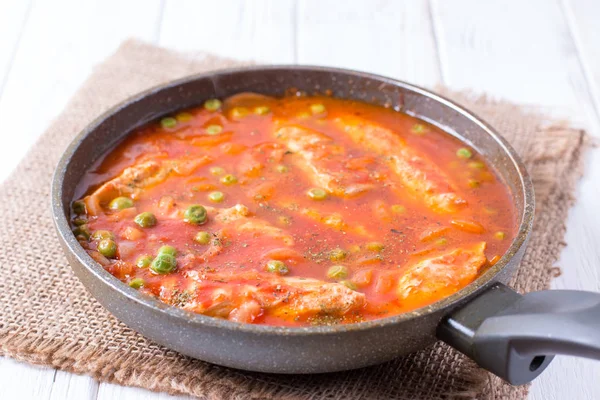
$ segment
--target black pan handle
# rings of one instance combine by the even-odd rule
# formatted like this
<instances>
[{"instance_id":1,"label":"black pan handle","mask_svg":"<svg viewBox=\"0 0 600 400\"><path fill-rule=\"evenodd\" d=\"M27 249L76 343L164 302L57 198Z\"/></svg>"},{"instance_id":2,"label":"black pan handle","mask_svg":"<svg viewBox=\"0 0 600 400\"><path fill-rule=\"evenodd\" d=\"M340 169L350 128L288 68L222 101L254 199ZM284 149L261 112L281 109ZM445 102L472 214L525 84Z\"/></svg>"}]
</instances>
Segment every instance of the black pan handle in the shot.
<instances>
[{"instance_id":1,"label":"black pan handle","mask_svg":"<svg viewBox=\"0 0 600 400\"><path fill-rule=\"evenodd\" d=\"M442 320L437 330L437 337L471 358L484 368L514 385L526 384L536 378L549 364L555 355L560 354L578 356L600 360L600 293L565 290L549 290L520 295L505 285L498 283L493 286Z\"/></svg>"}]
</instances>

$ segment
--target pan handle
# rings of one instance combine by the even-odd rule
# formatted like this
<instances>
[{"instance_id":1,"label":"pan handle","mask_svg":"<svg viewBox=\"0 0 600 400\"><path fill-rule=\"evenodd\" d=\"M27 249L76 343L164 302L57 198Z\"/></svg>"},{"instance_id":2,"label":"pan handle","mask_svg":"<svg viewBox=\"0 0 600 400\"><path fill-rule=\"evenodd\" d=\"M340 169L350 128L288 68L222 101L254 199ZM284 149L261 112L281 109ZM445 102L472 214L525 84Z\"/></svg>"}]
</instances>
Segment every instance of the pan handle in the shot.
<instances>
[{"instance_id":1,"label":"pan handle","mask_svg":"<svg viewBox=\"0 0 600 400\"><path fill-rule=\"evenodd\" d=\"M496 284L442 320L437 330L437 337L474 360L477 364L514 385L526 384L536 378L549 364L556 354L572 355L600 360L600 294L592 292L565 290L553 290L536 292L521 295L501 283Z\"/></svg>"}]
</instances>

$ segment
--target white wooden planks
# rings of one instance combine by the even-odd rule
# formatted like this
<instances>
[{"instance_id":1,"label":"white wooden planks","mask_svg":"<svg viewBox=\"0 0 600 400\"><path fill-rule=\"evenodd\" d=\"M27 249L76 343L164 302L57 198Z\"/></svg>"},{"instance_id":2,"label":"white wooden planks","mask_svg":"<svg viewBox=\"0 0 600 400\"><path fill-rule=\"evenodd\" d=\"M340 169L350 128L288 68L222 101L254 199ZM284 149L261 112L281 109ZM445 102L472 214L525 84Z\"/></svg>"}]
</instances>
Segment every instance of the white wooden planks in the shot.
<instances>
[{"instance_id":1,"label":"white wooden planks","mask_svg":"<svg viewBox=\"0 0 600 400\"><path fill-rule=\"evenodd\" d=\"M159 44L173 48L188 51L206 51L236 59L243 59L271 63L294 63L294 32L295 26L294 17L295 9L293 0L263 0L252 2L237 0L208 1L200 2L192 0L174 1L168 0L165 5L164 16L160 29Z\"/></svg>"},{"instance_id":2,"label":"white wooden planks","mask_svg":"<svg viewBox=\"0 0 600 400\"><path fill-rule=\"evenodd\" d=\"M332 0L262 0L251 2L228 0L218 2L183 0L88 1L62 0L54 2L0 0L0 127L0 137L13 145L0 147L0 179L4 178L31 143L61 109L95 64L107 56L124 39L132 35L184 51L209 51L234 58L253 59L262 62L331 65L374 72L429 86L442 81L456 88L472 88L515 101L556 110L598 130L600 67L599 1L590 0L519 1L515 0L393 1L344 1L343 6ZM172 399L167 395L109 384L98 384L90 378L0 359L0 398L35 399ZM569 245L562 257L563 275L553 283L555 287L599 290L600 260L597 245L600 241L600 214L596 211L600 190L600 156L589 162L588 174L581 185L578 204L571 213L567 238ZM532 388L533 399L600 398L600 389L594 382L600 372L598 363L560 357Z\"/></svg>"},{"instance_id":3,"label":"white wooden planks","mask_svg":"<svg viewBox=\"0 0 600 400\"><path fill-rule=\"evenodd\" d=\"M525 2L518 0L495 1L457 0L451 2L433 0L434 20L436 24L442 69L447 84L456 88L475 88L516 102L549 107L561 110L563 114L572 117L574 111L578 121L596 122L596 115L585 77L561 7L558 1L532 0Z\"/></svg>"},{"instance_id":4,"label":"white wooden planks","mask_svg":"<svg viewBox=\"0 0 600 400\"><path fill-rule=\"evenodd\" d=\"M566 8L557 1L505 1L483 2L472 0L460 0L452 2L434 1L433 10L443 74L447 84L457 88L474 88L522 103L538 104L558 111L558 115L567 116L597 131L599 124L595 101L588 81L589 73L582 62L585 58L580 55L581 44L574 40L578 34L571 31L573 26L563 12ZM591 164L590 174L581 186L579 202L569 218L567 241L569 245L562 256L563 276L554 282L555 288L572 288L598 290L598 276L600 269L597 246L600 241L600 214L595 210L600 189L600 162L596 161ZM600 387L582 384L594 380L600 373L600 364L590 361L564 357L558 357L554 363L532 386L531 399L546 400L600 398ZM587 39L600 45L599 41L585 34Z\"/></svg>"},{"instance_id":5,"label":"white wooden planks","mask_svg":"<svg viewBox=\"0 0 600 400\"><path fill-rule=\"evenodd\" d=\"M155 36L155 28L159 14L159 0L145 1L141 0L122 2L117 0L95 1L58 0L54 1L40 1L33 4L19 40L0 99L0 137L11 146L0 146L0 158L13 167L49 123L64 107L69 98L89 74L93 66L114 51L121 41L130 36L135 36L151 41ZM4 179L10 171L10 167L0 170L0 179Z\"/></svg>"},{"instance_id":6,"label":"white wooden planks","mask_svg":"<svg viewBox=\"0 0 600 400\"><path fill-rule=\"evenodd\" d=\"M96 399L99 387L99 383L95 380L88 376L79 375L57 370L54 379L51 392L49 397L46 397L50 400L61 400L70 399L74 400L79 399L85 400L90 399Z\"/></svg>"},{"instance_id":7,"label":"white wooden planks","mask_svg":"<svg viewBox=\"0 0 600 400\"><path fill-rule=\"evenodd\" d=\"M429 5L424 1L344 1L342 7L339 2L330 0L322 1L300 0L298 4L296 50L299 63L342 67L372 72L396 78L407 80L420 85L434 85L440 81L438 62L429 14Z\"/></svg>"},{"instance_id":8,"label":"white wooden planks","mask_svg":"<svg viewBox=\"0 0 600 400\"><path fill-rule=\"evenodd\" d=\"M5 178L35 140L62 109L73 93L90 73L94 65L114 51L120 42L132 35L150 41L154 40L160 9L158 0L121 2L117 0L80 2L75 0L39 1L32 3L30 9L27 1L4 1L0 4L0 32L7 35L0 35L0 63L6 57L6 66L1 66L0 75L6 70L6 78L0 97L0 136L4 144L0 149L0 180ZM33 367L7 359L0 359L1 392L0 397L8 399L94 399L99 384L91 378L76 376L46 368ZM20 21L25 22L21 27L14 28ZM12 49L8 39L13 36ZM5 54L4 48L11 50Z\"/></svg>"},{"instance_id":9,"label":"white wooden planks","mask_svg":"<svg viewBox=\"0 0 600 400\"><path fill-rule=\"evenodd\" d=\"M0 358L0 399L13 400L11 399L28 400L48 399L51 393L53 386L53 378L55 374L55 370L49 368L34 366L18 362L14 360L6 358Z\"/></svg>"},{"instance_id":10,"label":"white wooden planks","mask_svg":"<svg viewBox=\"0 0 600 400\"><path fill-rule=\"evenodd\" d=\"M596 0L561 0L565 17L569 25L572 36L578 51L579 58L588 81L590 91L594 100L596 110L600 110L600 25L598 22L600 18L600 3Z\"/></svg>"},{"instance_id":11,"label":"white wooden planks","mask_svg":"<svg viewBox=\"0 0 600 400\"><path fill-rule=\"evenodd\" d=\"M183 396L172 396L165 393L158 393L139 388L125 387L114 384L101 383L97 398L99 400L112 400L116 399L135 400L191 400L193 397Z\"/></svg>"},{"instance_id":12,"label":"white wooden planks","mask_svg":"<svg viewBox=\"0 0 600 400\"><path fill-rule=\"evenodd\" d=\"M31 7L31 1L18 1L2 0L0 3L1 10L0 17L0 96L7 78L15 53L20 43L21 35Z\"/></svg>"}]
</instances>

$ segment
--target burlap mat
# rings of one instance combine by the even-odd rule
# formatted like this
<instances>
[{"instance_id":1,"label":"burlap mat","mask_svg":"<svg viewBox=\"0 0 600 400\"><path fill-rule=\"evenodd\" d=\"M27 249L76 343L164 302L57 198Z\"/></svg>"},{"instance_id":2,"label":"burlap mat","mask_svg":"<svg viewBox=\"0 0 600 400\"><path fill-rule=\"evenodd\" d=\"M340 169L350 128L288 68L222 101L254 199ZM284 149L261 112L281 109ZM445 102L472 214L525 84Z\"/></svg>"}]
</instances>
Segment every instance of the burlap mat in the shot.
<instances>
[{"instance_id":1,"label":"burlap mat","mask_svg":"<svg viewBox=\"0 0 600 400\"><path fill-rule=\"evenodd\" d=\"M205 55L186 56L131 40L99 66L2 187L0 194L0 263L4 269L0 279L0 342L2 354L21 360L90 375L100 380L165 392L188 394L209 399L341 399L352 398L375 399L492 398L524 398L528 388L512 388L476 367L461 355L440 343L412 355L381 365L356 371L315 376L281 376L241 372L190 359L150 342L121 324L92 298L71 272L55 236L49 205L50 182L53 170L62 152L73 137L98 115L129 96L157 84L193 73L234 65L240 63ZM462 94L445 92L485 118L502 132L522 156L533 178L537 199L536 222L527 253L513 285L521 292L547 288L563 242L567 212L572 203L575 184L580 174L582 153L587 144L586 134L582 131L548 123L543 117L526 113L515 105Z\"/></svg>"}]
</instances>

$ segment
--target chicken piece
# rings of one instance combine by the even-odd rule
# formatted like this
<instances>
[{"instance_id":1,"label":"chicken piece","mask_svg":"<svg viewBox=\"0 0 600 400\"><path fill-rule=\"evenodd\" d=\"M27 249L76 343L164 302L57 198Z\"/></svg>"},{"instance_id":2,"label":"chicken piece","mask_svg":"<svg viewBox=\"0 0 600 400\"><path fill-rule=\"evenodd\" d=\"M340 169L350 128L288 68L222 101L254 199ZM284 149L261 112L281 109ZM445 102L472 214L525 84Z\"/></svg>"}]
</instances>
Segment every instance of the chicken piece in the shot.
<instances>
[{"instance_id":1,"label":"chicken piece","mask_svg":"<svg viewBox=\"0 0 600 400\"><path fill-rule=\"evenodd\" d=\"M265 235L277 239L282 240L285 245L291 246L294 244L294 240L292 236L282 229L271 225L264 221L256 219L251 219L248 221L237 225L236 231L240 233L251 233L255 237Z\"/></svg>"},{"instance_id":2,"label":"chicken piece","mask_svg":"<svg viewBox=\"0 0 600 400\"><path fill-rule=\"evenodd\" d=\"M314 279L309 279L289 277L284 279L286 285L297 288L302 292L297 295L291 297L288 302L282 302L274 312L277 315L289 315L302 316L318 314L336 315L338 316L346 314L351 311L359 309L365 304L365 295L350 289L344 285L339 283L330 283L321 281Z\"/></svg>"},{"instance_id":3,"label":"chicken piece","mask_svg":"<svg viewBox=\"0 0 600 400\"><path fill-rule=\"evenodd\" d=\"M249 300L244 302L236 308L233 309L228 316L228 320L229 319L236 322L247 323L251 323L258 317L263 313L263 309L257 301L253 300Z\"/></svg>"},{"instance_id":4,"label":"chicken piece","mask_svg":"<svg viewBox=\"0 0 600 400\"><path fill-rule=\"evenodd\" d=\"M237 167L238 171L242 174L249 177L258 177L267 164L271 162L281 162L286 151L286 149L282 144L270 142L264 142L253 146L250 150L245 152L240 158Z\"/></svg>"},{"instance_id":5,"label":"chicken piece","mask_svg":"<svg viewBox=\"0 0 600 400\"><path fill-rule=\"evenodd\" d=\"M209 246L201 255L189 254L184 261L182 265L186 268L192 268L198 265L206 262L222 253L225 248L224 244L227 239L237 234L248 233L255 237L266 236L281 240L287 246L294 246L294 238L282 229L274 226L266 221L253 217L247 207L240 204L238 204L230 208L222 209L206 206L209 217L220 224L220 228L214 229L213 237L210 241ZM181 214L184 212L178 209L177 214ZM181 216L176 216L176 218L181 218Z\"/></svg>"},{"instance_id":6,"label":"chicken piece","mask_svg":"<svg viewBox=\"0 0 600 400\"><path fill-rule=\"evenodd\" d=\"M217 223L215 228L216 236L207 250L201 257L208 259L220 253L224 249L221 243L227 236L231 236L237 233L251 233L255 238L263 235L282 240L284 244L291 246L295 243L292 236L282 229L272 225L267 221L254 217L246 205L238 204L229 208L218 208L205 205L204 207L207 211L209 219ZM168 202L168 212L160 212L164 217L179 220L183 219L184 212L187 206L181 204L176 207L170 202ZM165 207L159 203L159 211Z\"/></svg>"},{"instance_id":7,"label":"chicken piece","mask_svg":"<svg viewBox=\"0 0 600 400\"><path fill-rule=\"evenodd\" d=\"M346 132L354 142L383 156L391 170L395 173L403 187L407 189L416 198L423 201L431 210L442 213L451 213L456 211L467 202L457 193L448 176L430 160L421 155L406 145L405 141L393 131L358 117L340 117L334 121L342 131Z\"/></svg>"},{"instance_id":8,"label":"chicken piece","mask_svg":"<svg viewBox=\"0 0 600 400\"><path fill-rule=\"evenodd\" d=\"M117 177L105 183L91 194L83 199L86 205L86 209L90 215L98 215L101 211L102 206L118 196L129 196L133 198L138 197L143 190L164 182L171 173L175 173L181 175L187 175L200 166L205 165L212 161L211 157L205 156L195 158L175 160L154 161L146 161L136 165L127 168Z\"/></svg>"},{"instance_id":9,"label":"chicken piece","mask_svg":"<svg viewBox=\"0 0 600 400\"><path fill-rule=\"evenodd\" d=\"M481 267L487 263L487 259L484 253L486 246L486 242L481 242L469 247L455 249L440 255L422 260L410 266L399 279L397 292L400 299L413 298L421 298L433 301L447 296L457 291L471 282L477 277Z\"/></svg>"},{"instance_id":10,"label":"chicken piece","mask_svg":"<svg viewBox=\"0 0 600 400\"><path fill-rule=\"evenodd\" d=\"M316 315L342 316L350 312L361 309L366 303L364 294L350 289L343 284L326 282L314 279L276 276L278 275L254 271L249 271L242 273L202 272L191 270L185 275L192 281L186 285L189 289L188 302L181 307L195 312L217 316L243 322L251 322L258 316L266 312L273 315L288 319L300 318ZM161 299L171 302L174 293L180 296L181 291L173 288L161 289Z\"/></svg>"},{"instance_id":11,"label":"chicken piece","mask_svg":"<svg viewBox=\"0 0 600 400\"><path fill-rule=\"evenodd\" d=\"M250 210L245 206L241 204L237 204L231 208L222 209L211 207L205 207L210 214L214 214L214 219L219 222L223 224L228 224L250 216Z\"/></svg>"},{"instance_id":12,"label":"chicken piece","mask_svg":"<svg viewBox=\"0 0 600 400\"><path fill-rule=\"evenodd\" d=\"M284 126L276 130L276 138L288 147L293 152L299 155L298 166L305 171L313 184L326 190L330 193L339 196L354 196L369 190L374 186L368 174L357 171L347 171L344 166L348 159L343 148L335 144L329 136L310 129L297 126Z\"/></svg>"},{"instance_id":13,"label":"chicken piece","mask_svg":"<svg viewBox=\"0 0 600 400\"><path fill-rule=\"evenodd\" d=\"M282 240L286 245L291 246L294 244L294 238L282 229L274 226L266 221L252 217L248 208L242 204L238 204L228 209L218 209L207 207L207 211L209 211L209 215L214 212L214 219L224 225L232 225L231 231L241 233L251 233L255 237L265 235L273 238Z\"/></svg>"},{"instance_id":14,"label":"chicken piece","mask_svg":"<svg viewBox=\"0 0 600 400\"><path fill-rule=\"evenodd\" d=\"M303 215L319 223L321 223L335 230L342 232L349 232L366 237L371 237L373 236L364 226L356 224L348 225L344 220L341 214L337 213L333 213L327 215L315 209L309 208L303 208L298 211Z\"/></svg>"}]
</instances>

